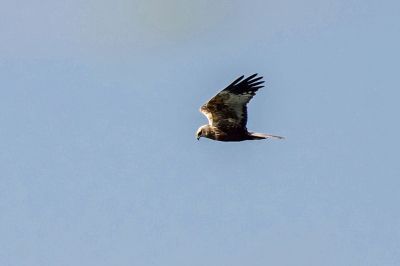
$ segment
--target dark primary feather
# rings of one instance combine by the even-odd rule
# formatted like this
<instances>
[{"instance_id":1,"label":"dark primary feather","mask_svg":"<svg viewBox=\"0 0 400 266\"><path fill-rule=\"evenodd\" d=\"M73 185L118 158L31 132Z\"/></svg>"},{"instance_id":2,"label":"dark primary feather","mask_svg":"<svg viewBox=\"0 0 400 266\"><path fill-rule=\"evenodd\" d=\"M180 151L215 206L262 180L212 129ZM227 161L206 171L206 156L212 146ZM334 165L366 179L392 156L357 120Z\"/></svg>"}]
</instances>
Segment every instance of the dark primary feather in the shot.
<instances>
[{"instance_id":1,"label":"dark primary feather","mask_svg":"<svg viewBox=\"0 0 400 266\"><path fill-rule=\"evenodd\" d=\"M244 76L242 76L238 78L223 90L224 91L229 91L236 94L239 94L243 93L247 91L251 91L255 92L260 88L264 87L263 85L259 86L256 86L265 82L263 81L258 81L264 77L261 77L253 78L257 76L257 73L256 73L241 81L242 80Z\"/></svg>"},{"instance_id":2,"label":"dark primary feather","mask_svg":"<svg viewBox=\"0 0 400 266\"><path fill-rule=\"evenodd\" d=\"M210 125L221 129L227 132L242 130L247 132L246 126L247 120L247 104L253 97L258 89L262 88L264 81L260 80L264 77L256 77L258 74L254 74L243 80L244 76L239 77L200 108L200 111L207 116Z\"/></svg>"}]
</instances>

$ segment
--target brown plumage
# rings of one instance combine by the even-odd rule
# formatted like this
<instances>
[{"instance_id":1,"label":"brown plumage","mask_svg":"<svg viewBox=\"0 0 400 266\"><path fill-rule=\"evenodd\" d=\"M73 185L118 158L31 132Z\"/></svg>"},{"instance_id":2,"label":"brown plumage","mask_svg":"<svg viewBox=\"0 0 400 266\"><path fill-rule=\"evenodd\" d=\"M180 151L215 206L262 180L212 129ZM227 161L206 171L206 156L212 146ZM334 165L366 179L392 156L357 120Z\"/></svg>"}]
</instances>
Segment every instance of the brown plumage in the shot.
<instances>
[{"instance_id":1,"label":"brown plumage","mask_svg":"<svg viewBox=\"0 0 400 266\"><path fill-rule=\"evenodd\" d=\"M233 141L254 140L270 138L275 138L282 139L283 137L260 133L248 132L246 127L247 121L247 104L253 97L258 89L264 87L263 85L262 77L256 77L258 74L254 74L243 80L244 76L239 77L228 86L212 98L200 108L200 111L208 118L209 124L200 127L197 132L197 139L204 137L220 141Z\"/></svg>"}]
</instances>

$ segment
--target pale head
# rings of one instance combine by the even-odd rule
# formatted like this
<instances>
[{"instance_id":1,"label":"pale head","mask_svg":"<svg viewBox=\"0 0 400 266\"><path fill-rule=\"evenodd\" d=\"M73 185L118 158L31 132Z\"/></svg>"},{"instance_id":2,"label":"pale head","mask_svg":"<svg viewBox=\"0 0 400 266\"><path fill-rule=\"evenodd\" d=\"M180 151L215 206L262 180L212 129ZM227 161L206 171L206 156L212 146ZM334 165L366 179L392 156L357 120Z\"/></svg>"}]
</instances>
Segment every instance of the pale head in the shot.
<instances>
[{"instance_id":1,"label":"pale head","mask_svg":"<svg viewBox=\"0 0 400 266\"><path fill-rule=\"evenodd\" d=\"M196 135L198 141L200 138L201 137L205 137L207 132L207 127L208 129L209 125L204 125L202 126L197 130Z\"/></svg>"}]
</instances>

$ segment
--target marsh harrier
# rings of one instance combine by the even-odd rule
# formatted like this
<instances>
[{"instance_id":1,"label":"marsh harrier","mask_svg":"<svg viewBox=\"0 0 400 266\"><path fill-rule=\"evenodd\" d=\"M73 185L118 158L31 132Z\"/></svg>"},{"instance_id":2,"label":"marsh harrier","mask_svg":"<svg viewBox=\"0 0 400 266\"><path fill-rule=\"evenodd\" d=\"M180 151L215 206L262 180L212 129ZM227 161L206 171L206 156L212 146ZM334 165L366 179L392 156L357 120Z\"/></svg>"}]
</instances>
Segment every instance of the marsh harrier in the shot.
<instances>
[{"instance_id":1,"label":"marsh harrier","mask_svg":"<svg viewBox=\"0 0 400 266\"><path fill-rule=\"evenodd\" d=\"M247 119L247 104L253 97L258 89L264 87L263 85L262 77L256 77L258 74L254 74L243 80L244 76L239 77L228 86L212 98L200 108L200 112L202 113L207 117L209 124L201 126L196 133L197 139L204 137L219 141L233 141L256 140L270 138L282 139L283 137L268 134L249 132L246 127Z\"/></svg>"}]
</instances>

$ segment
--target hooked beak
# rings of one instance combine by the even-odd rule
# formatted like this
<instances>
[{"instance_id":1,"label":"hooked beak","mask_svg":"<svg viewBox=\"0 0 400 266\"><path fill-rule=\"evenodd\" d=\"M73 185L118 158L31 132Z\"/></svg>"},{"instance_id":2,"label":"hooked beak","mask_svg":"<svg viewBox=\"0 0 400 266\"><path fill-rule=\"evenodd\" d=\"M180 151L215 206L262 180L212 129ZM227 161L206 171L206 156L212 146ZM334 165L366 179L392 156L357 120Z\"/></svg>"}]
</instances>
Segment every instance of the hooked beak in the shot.
<instances>
[{"instance_id":1,"label":"hooked beak","mask_svg":"<svg viewBox=\"0 0 400 266\"><path fill-rule=\"evenodd\" d=\"M201 139L200 138L200 136L197 136L197 140Z\"/></svg>"}]
</instances>

